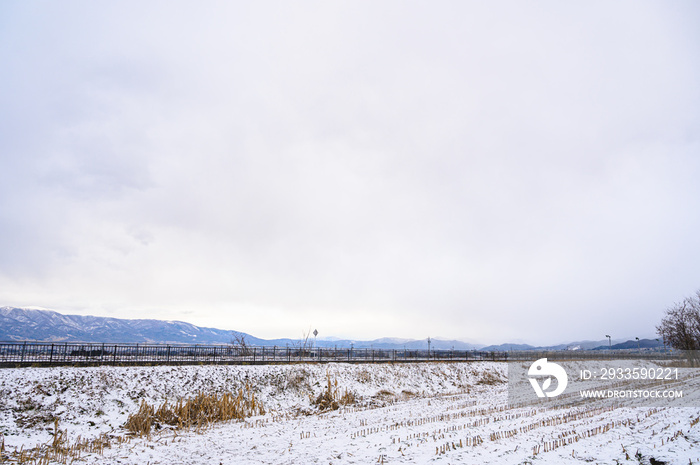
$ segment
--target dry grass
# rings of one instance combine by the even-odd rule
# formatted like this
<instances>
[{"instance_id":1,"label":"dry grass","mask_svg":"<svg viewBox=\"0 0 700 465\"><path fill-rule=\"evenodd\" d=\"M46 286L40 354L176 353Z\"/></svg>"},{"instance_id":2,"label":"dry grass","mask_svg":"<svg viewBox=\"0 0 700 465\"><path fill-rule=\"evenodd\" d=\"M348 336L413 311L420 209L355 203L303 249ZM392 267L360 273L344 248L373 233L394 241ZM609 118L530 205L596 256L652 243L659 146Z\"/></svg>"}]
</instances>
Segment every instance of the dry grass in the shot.
<instances>
[{"instance_id":1,"label":"dry grass","mask_svg":"<svg viewBox=\"0 0 700 465\"><path fill-rule=\"evenodd\" d=\"M393 402L396 398L396 394L391 391L386 389L382 389L376 393L374 397L380 400Z\"/></svg>"},{"instance_id":2,"label":"dry grass","mask_svg":"<svg viewBox=\"0 0 700 465\"><path fill-rule=\"evenodd\" d=\"M203 428L211 423L244 418L265 413L262 403L257 399L250 385L246 385L235 396L231 393L217 394L206 394L202 393L191 399L181 400L171 405L167 401L156 409L143 400L137 413L130 415L124 426L132 436L149 436L153 428L160 429L164 424L176 428ZM101 454L115 442L122 443L129 439L121 436L111 438L104 435L90 440L78 438L74 441L69 441L66 432L58 428L58 420L54 421L54 436L51 442L32 449L23 448L11 450L5 448L4 439L0 435L0 464L4 462L39 465L47 465L51 463L68 464L80 459L82 454L88 453Z\"/></svg>"},{"instance_id":3,"label":"dry grass","mask_svg":"<svg viewBox=\"0 0 700 465\"><path fill-rule=\"evenodd\" d=\"M18 449L5 449L4 438L0 441L0 463L8 462L21 464L46 465L57 463L63 464L72 463L80 458L83 453L93 453L102 454L105 448L110 448L113 440L104 435L91 440L78 438L72 443L68 441L66 432L58 428L58 420L54 420L54 436L51 442L34 448L26 449L22 448ZM124 442L120 437L115 440L120 443Z\"/></svg>"},{"instance_id":4,"label":"dry grass","mask_svg":"<svg viewBox=\"0 0 700 465\"><path fill-rule=\"evenodd\" d=\"M319 408L320 411L333 410L337 410L342 405L350 405L355 403L356 399L354 393L346 390L344 390L341 395L337 379L331 380L330 374L327 373L327 389L314 399L310 399L312 404Z\"/></svg>"},{"instance_id":5,"label":"dry grass","mask_svg":"<svg viewBox=\"0 0 700 465\"><path fill-rule=\"evenodd\" d=\"M166 425L179 429L186 428L203 428L212 423L244 418L256 415L262 415L266 412L261 402L255 398L255 394L248 383L236 395L232 393L210 394L201 393L193 398L181 400L171 405L167 401L157 408L143 401L138 412L129 416L124 426L131 434L139 436L150 435L152 428L159 429Z\"/></svg>"},{"instance_id":6,"label":"dry grass","mask_svg":"<svg viewBox=\"0 0 700 465\"><path fill-rule=\"evenodd\" d=\"M493 385L505 383L505 381L500 374L494 371L484 371L481 375L476 384L481 385Z\"/></svg>"},{"instance_id":7,"label":"dry grass","mask_svg":"<svg viewBox=\"0 0 700 465\"><path fill-rule=\"evenodd\" d=\"M364 368L362 368L356 372L356 379L361 383L365 384L371 382L372 378L372 374L369 369L362 367Z\"/></svg>"},{"instance_id":8,"label":"dry grass","mask_svg":"<svg viewBox=\"0 0 700 465\"><path fill-rule=\"evenodd\" d=\"M299 392L309 389L309 383L310 373L305 369L301 369L292 371L286 378L286 383L283 387L283 390L288 388L293 390Z\"/></svg>"}]
</instances>

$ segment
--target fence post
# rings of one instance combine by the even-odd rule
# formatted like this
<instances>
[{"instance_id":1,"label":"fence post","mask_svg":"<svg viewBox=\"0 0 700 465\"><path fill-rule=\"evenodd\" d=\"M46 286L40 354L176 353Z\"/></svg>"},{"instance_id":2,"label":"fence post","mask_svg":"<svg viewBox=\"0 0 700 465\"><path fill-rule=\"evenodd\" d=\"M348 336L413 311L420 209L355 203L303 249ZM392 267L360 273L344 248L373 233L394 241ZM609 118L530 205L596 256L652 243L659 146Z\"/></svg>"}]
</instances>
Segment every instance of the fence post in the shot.
<instances>
[{"instance_id":1,"label":"fence post","mask_svg":"<svg viewBox=\"0 0 700 465\"><path fill-rule=\"evenodd\" d=\"M54 348L54 344L52 342L51 346L50 355L49 363L52 363L53 357Z\"/></svg>"}]
</instances>

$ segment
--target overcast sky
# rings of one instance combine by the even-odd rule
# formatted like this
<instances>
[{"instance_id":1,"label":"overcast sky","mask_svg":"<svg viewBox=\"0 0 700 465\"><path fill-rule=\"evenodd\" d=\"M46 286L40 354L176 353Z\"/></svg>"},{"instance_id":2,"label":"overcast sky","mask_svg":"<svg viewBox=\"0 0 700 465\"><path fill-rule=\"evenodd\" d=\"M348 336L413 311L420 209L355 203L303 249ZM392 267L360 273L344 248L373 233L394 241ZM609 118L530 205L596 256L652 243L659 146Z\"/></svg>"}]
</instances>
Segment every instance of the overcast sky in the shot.
<instances>
[{"instance_id":1,"label":"overcast sky","mask_svg":"<svg viewBox=\"0 0 700 465\"><path fill-rule=\"evenodd\" d=\"M665 308L700 288L700 6L694 1L567 2L355 1L344 2L2 1L0 12L0 306L38 306L72 314L184 320L198 325L243 331L263 338L296 337L313 327L322 335L366 339L385 336L413 338L442 337L489 343L517 341L540 343L653 335Z\"/></svg>"}]
</instances>

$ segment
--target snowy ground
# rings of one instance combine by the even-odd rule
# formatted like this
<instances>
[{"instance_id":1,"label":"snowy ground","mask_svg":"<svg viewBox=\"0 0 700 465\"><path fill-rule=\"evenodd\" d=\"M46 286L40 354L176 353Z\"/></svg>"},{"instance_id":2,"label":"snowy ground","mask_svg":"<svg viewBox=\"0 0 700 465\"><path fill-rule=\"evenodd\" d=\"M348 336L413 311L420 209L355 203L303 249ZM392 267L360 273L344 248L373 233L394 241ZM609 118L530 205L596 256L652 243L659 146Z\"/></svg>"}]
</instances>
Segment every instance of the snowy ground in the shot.
<instances>
[{"instance_id":1,"label":"snowy ground","mask_svg":"<svg viewBox=\"0 0 700 465\"><path fill-rule=\"evenodd\" d=\"M0 429L7 449L28 448L52 441L55 418L71 439L96 437L103 433L113 436L125 436L121 426L142 400L155 404L193 396L199 392L235 391L247 383L254 386L268 413L262 416L212 426L203 431L160 430L149 438L140 438L106 449L103 454L82 455L81 462L100 464L310 464L438 463L463 464L661 463L656 461L678 464L700 463L700 425L695 421L700 415L700 408L680 408L670 405L650 407L615 406L591 400L564 408L507 408L506 363L468 363L354 365L204 366L160 367L29 368L0 370ZM328 375L342 389L356 393L357 405L320 413L309 401L325 389Z\"/></svg>"}]
</instances>

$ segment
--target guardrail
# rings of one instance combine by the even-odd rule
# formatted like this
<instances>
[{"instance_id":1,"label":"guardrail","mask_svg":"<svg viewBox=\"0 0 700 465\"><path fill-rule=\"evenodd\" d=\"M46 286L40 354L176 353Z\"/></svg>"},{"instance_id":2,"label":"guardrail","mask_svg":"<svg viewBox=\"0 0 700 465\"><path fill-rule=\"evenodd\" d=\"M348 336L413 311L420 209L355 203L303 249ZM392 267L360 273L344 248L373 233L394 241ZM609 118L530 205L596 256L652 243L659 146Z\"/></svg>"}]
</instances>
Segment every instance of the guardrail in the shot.
<instances>
[{"instance_id":1,"label":"guardrail","mask_svg":"<svg viewBox=\"0 0 700 465\"><path fill-rule=\"evenodd\" d=\"M138 344L75 343L6 342L0 342L0 367L21 366L86 365L197 364L255 364L317 362L346 362L355 363L451 361L496 361L529 360L546 357L562 357L574 359L667 358L676 358L677 355L665 353L608 353L604 351L514 352L495 352L452 350L430 350L354 348L338 348L268 347L264 346L248 347L233 345L194 345Z\"/></svg>"}]
</instances>

